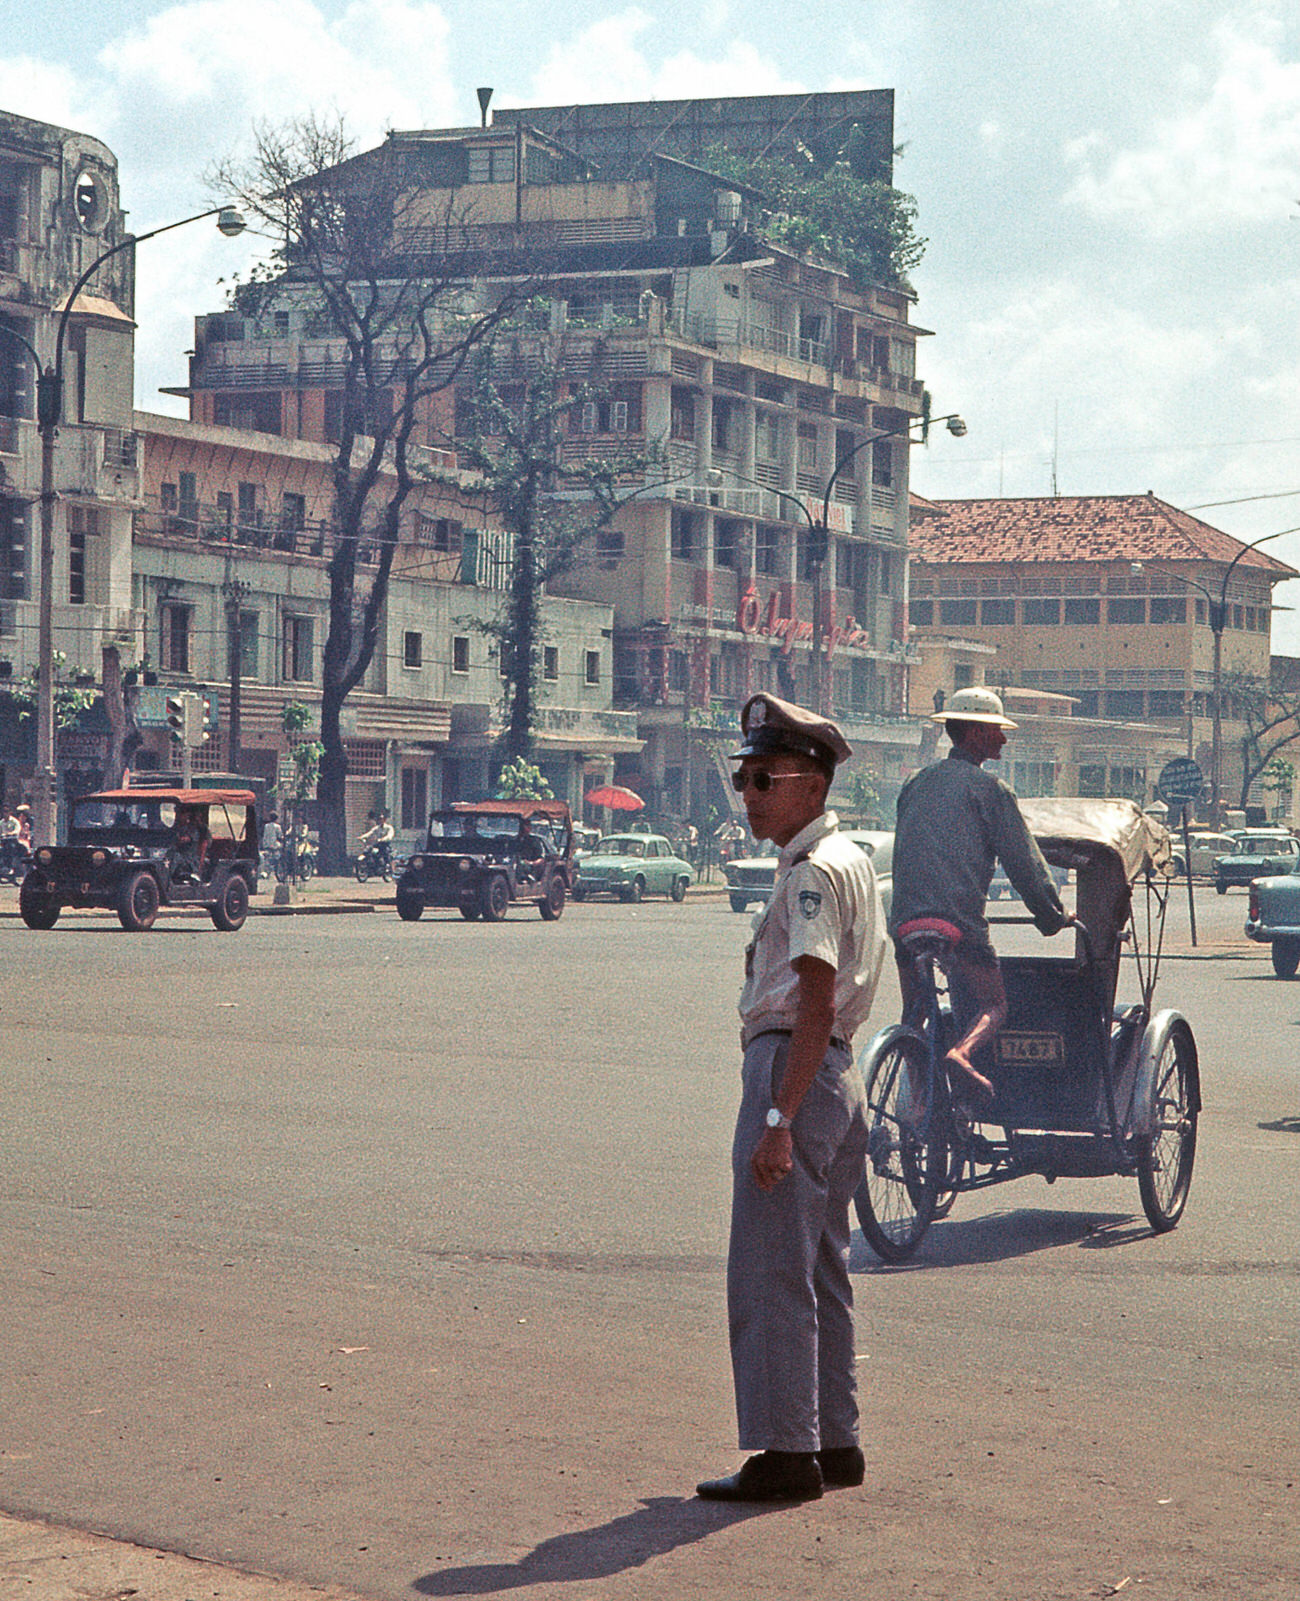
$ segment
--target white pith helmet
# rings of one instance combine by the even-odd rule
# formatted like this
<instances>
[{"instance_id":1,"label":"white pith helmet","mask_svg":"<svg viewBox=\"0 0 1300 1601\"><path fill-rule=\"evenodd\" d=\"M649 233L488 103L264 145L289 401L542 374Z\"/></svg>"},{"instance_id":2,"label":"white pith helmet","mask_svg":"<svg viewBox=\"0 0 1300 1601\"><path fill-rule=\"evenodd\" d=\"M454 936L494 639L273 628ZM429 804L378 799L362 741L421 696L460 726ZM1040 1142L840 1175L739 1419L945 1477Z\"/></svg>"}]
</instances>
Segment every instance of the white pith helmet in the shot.
<instances>
[{"instance_id":1,"label":"white pith helmet","mask_svg":"<svg viewBox=\"0 0 1300 1601\"><path fill-rule=\"evenodd\" d=\"M950 720L991 724L1007 729L1015 729L1018 725L1006 717L1000 697L993 691L981 686L971 686L956 691L947 701L943 709L932 714L931 720L941 724Z\"/></svg>"}]
</instances>

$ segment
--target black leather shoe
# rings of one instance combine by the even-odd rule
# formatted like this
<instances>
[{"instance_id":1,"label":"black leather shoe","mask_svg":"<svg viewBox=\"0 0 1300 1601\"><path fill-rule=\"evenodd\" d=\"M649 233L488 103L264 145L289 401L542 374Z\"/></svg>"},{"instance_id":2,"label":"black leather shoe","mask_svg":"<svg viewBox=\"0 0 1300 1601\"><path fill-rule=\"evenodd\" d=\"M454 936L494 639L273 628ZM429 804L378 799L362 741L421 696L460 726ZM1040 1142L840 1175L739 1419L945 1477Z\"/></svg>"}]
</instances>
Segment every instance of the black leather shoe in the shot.
<instances>
[{"instance_id":1,"label":"black leather shoe","mask_svg":"<svg viewBox=\"0 0 1300 1601\"><path fill-rule=\"evenodd\" d=\"M863 1484L865 1476L865 1459L860 1447L824 1448L817 1453L817 1460L825 1485L835 1487L854 1487Z\"/></svg>"},{"instance_id":2,"label":"black leather shoe","mask_svg":"<svg viewBox=\"0 0 1300 1601\"><path fill-rule=\"evenodd\" d=\"M823 1493L822 1473L814 1454L767 1451L748 1459L736 1474L697 1485L696 1494L703 1498L722 1501L752 1502L800 1501L820 1498Z\"/></svg>"}]
</instances>

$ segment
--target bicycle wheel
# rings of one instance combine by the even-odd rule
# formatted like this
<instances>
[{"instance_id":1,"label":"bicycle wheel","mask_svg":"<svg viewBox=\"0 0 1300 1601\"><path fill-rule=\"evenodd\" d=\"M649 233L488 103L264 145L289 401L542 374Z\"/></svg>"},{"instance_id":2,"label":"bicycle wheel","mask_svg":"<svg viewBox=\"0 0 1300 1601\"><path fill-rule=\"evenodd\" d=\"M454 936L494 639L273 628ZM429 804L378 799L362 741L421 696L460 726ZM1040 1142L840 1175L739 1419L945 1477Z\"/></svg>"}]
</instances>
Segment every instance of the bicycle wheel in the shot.
<instances>
[{"instance_id":1,"label":"bicycle wheel","mask_svg":"<svg viewBox=\"0 0 1300 1601\"><path fill-rule=\"evenodd\" d=\"M1178 1018L1161 1041L1154 1076L1153 1133L1137 1140L1138 1184L1143 1208L1155 1234L1175 1228L1186 1205L1195 1159L1199 1105L1199 1078L1195 1043L1186 1022Z\"/></svg>"},{"instance_id":2,"label":"bicycle wheel","mask_svg":"<svg viewBox=\"0 0 1300 1601\"><path fill-rule=\"evenodd\" d=\"M941 1123L930 1057L920 1036L900 1030L889 1030L870 1045L863 1066L866 1087L869 1140L864 1178L853 1199L863 1234L877 1255L890 1264L903 1262L915 1251L931 1222L947 1166L946 1143L935 1135Z\"/></svg>"}]
</instances>

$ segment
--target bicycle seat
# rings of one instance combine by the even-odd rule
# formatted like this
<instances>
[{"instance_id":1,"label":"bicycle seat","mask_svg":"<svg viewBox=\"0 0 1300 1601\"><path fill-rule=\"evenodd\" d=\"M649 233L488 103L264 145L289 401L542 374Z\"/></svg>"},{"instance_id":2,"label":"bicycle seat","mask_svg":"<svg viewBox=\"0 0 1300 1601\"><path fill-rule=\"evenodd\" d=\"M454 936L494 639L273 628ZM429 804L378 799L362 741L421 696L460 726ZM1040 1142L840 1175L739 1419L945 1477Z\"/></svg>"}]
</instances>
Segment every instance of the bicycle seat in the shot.
<instances>
[{"instance_id":1,"label":"bicycle seat","mask_svg":"<svg viewBox=\"0 0 1300 1601\"><path fill-rule=\"evenodd\" d=\"M895 934L899 944L911 954L940 953L945 949L958 944L962 937L961 929L942 918L923 917L909 920L898 927Z\"/></svg>"}]
</instances>

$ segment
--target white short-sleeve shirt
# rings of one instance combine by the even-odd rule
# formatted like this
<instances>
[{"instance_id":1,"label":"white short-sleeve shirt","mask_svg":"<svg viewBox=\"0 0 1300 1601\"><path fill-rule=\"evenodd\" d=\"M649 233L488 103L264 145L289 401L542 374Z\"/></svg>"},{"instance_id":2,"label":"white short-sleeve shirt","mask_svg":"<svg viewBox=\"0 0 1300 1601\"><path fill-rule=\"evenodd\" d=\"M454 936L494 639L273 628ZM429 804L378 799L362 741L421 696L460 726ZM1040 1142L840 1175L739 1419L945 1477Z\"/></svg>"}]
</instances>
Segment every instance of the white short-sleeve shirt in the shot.
<instances>
[{"instance_id":1,"label":"white short-sleeve shirt","mask_svg":"<svg viewBox=\"0 0 1300 1601\"><path fill-rule=\"evenodd\" d=\"M780 851L772 899L754 920L754 937L747 951L745 984L740 998L740 1014L747 1037L766 1027L792 1029L797 1015L798 977L792 964L801 956L812 956L835 969L835 1036L849 1041L871 1011L885 952L884 916L871 860L856 844L838 833L838 818L829 811L813 821Z\"/></svg>"}]
</instances>

